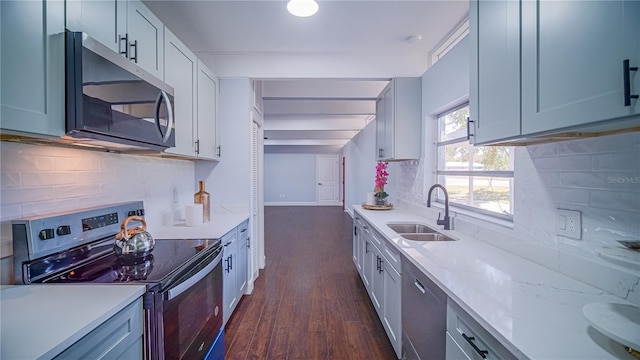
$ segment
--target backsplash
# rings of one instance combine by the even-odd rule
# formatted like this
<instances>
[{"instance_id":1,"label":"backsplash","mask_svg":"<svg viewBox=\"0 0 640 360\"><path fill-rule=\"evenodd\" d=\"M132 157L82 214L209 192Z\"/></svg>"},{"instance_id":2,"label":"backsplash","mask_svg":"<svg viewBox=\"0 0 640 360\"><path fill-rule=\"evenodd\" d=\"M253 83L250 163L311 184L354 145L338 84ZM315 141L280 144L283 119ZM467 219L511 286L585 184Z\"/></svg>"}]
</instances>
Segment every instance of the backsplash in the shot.
<instances>
[{"instance_id":1,"label":"backsplash","mask_svg":"<svg viewBox=\"0 0 640 360\"><path fill-rule=\"evenodd\" d=\"M485 240L516 254L626 298L633 292L633 301L640 302L638 278L640 271L621 267L605 260L599 256L598 249L604 246L620 247L616 240L640 239L640 132L584 139L515 148L514 191L514 212L513 229L487 225L504 235ZM393 163L390 182L395 184L393 190L397 199L420 208L424 208L424 174L422 160ZM582 214L582 240L575 240L556 235L557 208L579 210ZM484 227L485 223L458 214L455 220L463 220ZM460 221L457 230L473 232L479 231L477 226L466 226Z\"/></svg>"},{"instance_id":2,"label":"backsplash","mask_svg":"<svg viewBox=\"0 0 640 360\"><path fill-rule=\"evenodd\" d=\"M45 146L0 142L1 166L0 188L1 192L0 225L1 232L0 243L0 257L4 258L12 253L11 220L26 217L127 201L144 201L146 216L150 231L155 224L160 225L171 220L181 212L185 203L193 201L194 185L194 165L192 161L187 161L157 157L128 155ZM177 196L174 200L174 189Z\"/></svg>"}]
</instances>

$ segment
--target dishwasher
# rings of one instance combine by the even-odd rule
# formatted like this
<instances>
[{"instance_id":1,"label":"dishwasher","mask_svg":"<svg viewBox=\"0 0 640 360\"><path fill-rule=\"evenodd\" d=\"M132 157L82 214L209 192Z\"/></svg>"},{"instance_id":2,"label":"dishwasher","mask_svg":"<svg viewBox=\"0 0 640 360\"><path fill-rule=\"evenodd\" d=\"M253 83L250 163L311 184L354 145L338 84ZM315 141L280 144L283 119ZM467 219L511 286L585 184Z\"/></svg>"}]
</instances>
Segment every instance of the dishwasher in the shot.
<instances>
[{"instance_id":1,"label":"dishwasher","mask_svg":"<svg viewBox=\"0 0 640 360\"><path fill-rule=\"evenodd\" d=\"M403 258L402 265L402 332L403 336L402 347L402 358L408 360L422 360L433 359L438 360L445 359L446 341L446 325L447 297L445 293L411 262L407 258Z\"/></svg>"}]
</instances>

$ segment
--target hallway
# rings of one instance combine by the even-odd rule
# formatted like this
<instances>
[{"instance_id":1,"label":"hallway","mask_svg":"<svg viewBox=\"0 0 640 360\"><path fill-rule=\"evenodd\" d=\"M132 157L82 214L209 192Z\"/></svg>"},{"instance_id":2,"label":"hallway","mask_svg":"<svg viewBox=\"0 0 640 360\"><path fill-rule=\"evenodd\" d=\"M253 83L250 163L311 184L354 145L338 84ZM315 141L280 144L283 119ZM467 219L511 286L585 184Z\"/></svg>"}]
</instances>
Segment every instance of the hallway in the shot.
<instances>
[{"instance_id":1,"label":"hallway","mask_svg":"<svg viewBox=\"0 0 640 360\"><path fill-rule=\"evenodd\" d=\"M290 359L294 360L311 359L373 359L378 360L395 359L394 352L354 266L352 258L352 219L338 207L309 207L265 207L265 246L266 266L256 281L253 294L243 297L225 329L226 359Z\"/></svg>"}]
</instances>

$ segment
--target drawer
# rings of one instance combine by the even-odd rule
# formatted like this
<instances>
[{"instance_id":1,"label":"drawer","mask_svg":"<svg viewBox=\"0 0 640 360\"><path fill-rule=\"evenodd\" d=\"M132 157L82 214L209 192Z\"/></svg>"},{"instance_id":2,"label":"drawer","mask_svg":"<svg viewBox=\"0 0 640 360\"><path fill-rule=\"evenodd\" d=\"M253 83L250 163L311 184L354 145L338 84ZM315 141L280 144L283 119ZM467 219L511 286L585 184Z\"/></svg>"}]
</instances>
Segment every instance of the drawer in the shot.
<instances>
[{"instance_id":1,"label":"drawer","mask_svg":"<svg viewBox=\"0 0 640 360\"><path fill-rule=\"evenodd\" d=\"M401 256L392 245L385 241L384 249L383 251L383 255L387 260L390 265L399 273L402 273L401 258Z\"/></svg>"},{"instance_id":2,"label":"drawer","mask_svg":"<svg viewBox=\"0 0 640 360\"><path fill-rule=\"evenodd\" d=\"M453 300L449 299L447 303L447 332L469 358L483 360L514 360L517 358L511 353L496 339L486 330L481 326L468 314L456 304ZM481 352L484 356L483 359Z\"/></svg>"}]
</instances>

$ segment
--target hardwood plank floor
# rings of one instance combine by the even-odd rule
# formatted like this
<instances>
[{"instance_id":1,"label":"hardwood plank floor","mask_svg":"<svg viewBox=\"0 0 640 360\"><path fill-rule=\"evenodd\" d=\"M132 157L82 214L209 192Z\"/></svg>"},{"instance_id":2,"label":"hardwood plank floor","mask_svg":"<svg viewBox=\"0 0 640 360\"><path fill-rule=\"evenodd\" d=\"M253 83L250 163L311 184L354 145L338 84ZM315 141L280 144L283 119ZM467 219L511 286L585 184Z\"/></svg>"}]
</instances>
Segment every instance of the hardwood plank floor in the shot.
<instances>
[{"instance_id":1,"label":"hardwood plank floor","mask_svg":"<svg viewBox=\"0 0 640 360\"><path fill-rule=\"evenodd\" d=\"M292 360L323 359L350 359L377 360L396 359L395 354L373 307L352 260L352 219L339 207L265 207L265 246L266 266L255 283L253 294L242 298L225 329L226 359L288 359Z\"/></svg>"}]
</instances>

